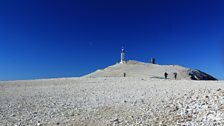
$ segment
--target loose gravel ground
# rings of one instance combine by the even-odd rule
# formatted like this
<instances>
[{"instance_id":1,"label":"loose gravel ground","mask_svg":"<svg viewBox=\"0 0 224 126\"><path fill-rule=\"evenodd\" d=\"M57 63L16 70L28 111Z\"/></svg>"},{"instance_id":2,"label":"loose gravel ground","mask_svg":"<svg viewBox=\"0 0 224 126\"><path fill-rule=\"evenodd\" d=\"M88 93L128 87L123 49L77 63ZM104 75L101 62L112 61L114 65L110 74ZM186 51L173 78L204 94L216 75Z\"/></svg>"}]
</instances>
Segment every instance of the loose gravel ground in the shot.
<instances>
[{"instance_id":1,"label":"loose gravel ground","mask_svg":"<svg viewBox=\"0 0 224 126\"><path fill-rule=\"evenodd\" d=\"M20 81L4 81L0 82L0 125L5 126L21 126L25 125L48 126L58 125L79 126L83 125L94 126L102 126L125 125L129 126L134 125L144 126L159 125L186 125L192 126L203 125L207 126L214 125L224 125L224 81L201 81L179 80L168 80L133 77L121 78L123 77L103 77L101 78L72 78L50 79L42 80Z\"/></svg>"}]
</instances>

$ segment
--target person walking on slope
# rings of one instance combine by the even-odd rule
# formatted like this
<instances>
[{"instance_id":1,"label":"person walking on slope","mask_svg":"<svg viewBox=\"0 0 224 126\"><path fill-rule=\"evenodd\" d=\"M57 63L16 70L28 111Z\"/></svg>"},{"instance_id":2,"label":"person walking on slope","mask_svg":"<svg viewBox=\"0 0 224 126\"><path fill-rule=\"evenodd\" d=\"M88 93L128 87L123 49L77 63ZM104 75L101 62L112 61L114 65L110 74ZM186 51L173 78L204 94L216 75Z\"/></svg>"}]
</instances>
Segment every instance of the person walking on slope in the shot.
<instances>
[{"instance_id":1,"label":"person walking on slope","mask_svg":"<svg viewBox=\"0 0 224 126\"><path fill-rule=\"evenodd\" d=\"M165 79L167 79L168 73L166 72L164 73Z\"/></svg>"},{"instance_id":2,"label":"person walking on slope","mask_svg":"<svg viewBox=\"0 0 224 126\"><path fill-rule=\"evenodd\" d=\"M176 72L172 74L174 74L175 81L177 78L177 73Z\"/></svg>"}]
</instances>

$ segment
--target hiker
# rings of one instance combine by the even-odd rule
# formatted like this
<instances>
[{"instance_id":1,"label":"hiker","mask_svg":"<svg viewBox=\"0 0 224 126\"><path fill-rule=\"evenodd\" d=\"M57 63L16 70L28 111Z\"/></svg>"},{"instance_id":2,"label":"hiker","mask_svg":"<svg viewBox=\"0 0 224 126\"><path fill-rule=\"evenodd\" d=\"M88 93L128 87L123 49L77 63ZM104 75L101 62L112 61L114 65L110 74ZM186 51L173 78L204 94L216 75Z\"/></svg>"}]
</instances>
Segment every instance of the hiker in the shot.
<instances>
[{"instance_id":1,"label":"hiker","mask_svg":"<svg viewBox=\"0 0 224 126\"><path fill-rule=\"evenodd\" d=\"M168 73L166 72L164 73L165 79L167 79Z\"/></svg>"},{"instance_id":2,"label":"hiker","mask_svg":"<svg viewBox=\"0 0 224 126\"><path fill-rule=\"evenodd\" d=\"M177 73L176 72L172 74L174 74L175 81L177 78Z\"/></svg>"},{"instance_id":3,"label":"hiker","mask_svg":"<svg viewBox=\"0 0 224 126\"><path fill-rule=\"evenodd\" d=\"M126 73L124 73L124 77L126 77Z\"/></svg>"}]
</instances>

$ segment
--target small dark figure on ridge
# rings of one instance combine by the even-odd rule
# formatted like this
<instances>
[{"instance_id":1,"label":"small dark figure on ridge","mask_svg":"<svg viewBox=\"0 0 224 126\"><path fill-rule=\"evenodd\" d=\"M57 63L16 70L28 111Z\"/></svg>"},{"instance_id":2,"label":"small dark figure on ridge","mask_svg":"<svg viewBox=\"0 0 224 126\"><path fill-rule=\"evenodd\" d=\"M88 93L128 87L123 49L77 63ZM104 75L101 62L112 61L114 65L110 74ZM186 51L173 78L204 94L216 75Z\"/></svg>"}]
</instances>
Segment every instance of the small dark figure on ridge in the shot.
<instances>
[{"instance_id":1,"label":"small dark figure on ridge","mask_svg":"<svg viewBox=\"0 0 224 126\"><path fill-rule=\"evenodd\" d=\"M176 72L172 74L174 74L175 81L177 78L177 73Z\"/></svg>"},{"instance_id":2,"label":"small dark figure on ridge","mask_svg":"<svg viewBox=\"0 0 224 126\"><path fill-rule=\"evenodd\" d=\"M164 73L165 79L167 79L168 73L166 72Z\"/></svg>"},{"instance_id":3,"label":"small dark figure on ridge","mask_svg":"<svg viewBox=\"0 0 224 126\"><path fill-rule=\"evenodd\" d=\"M126 73L124 73L124 77L126 77Z\"/></svg>"}]
</instances>

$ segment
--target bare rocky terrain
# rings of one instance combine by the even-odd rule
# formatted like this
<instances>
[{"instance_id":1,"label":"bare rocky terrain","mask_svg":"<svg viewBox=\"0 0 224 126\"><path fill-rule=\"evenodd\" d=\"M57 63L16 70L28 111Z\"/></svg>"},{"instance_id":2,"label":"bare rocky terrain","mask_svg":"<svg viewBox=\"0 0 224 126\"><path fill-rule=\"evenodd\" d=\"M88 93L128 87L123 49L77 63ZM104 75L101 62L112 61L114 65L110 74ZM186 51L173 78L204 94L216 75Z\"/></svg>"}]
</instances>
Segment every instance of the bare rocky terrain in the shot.
<instances>
[{"instance_id":1,"label":"bare rocky terrain","mask_svg":"<svg viewBox=\"0 0 224 126\"><path fill-rule=\"evenodd\" d=\"M143 77L155 79L163 79L164 77L164 73L167 72L168 74L168 78L170 79L174 79L174 73L178 74L177 75L177 79L180 80L217 80L216 78L206 73L199 70L188 68L178 65L163 65L147 63L133 60L129 60L124 64L122 64L118 63L110 66L103 69L100 69L85 76L86 77L92 78L99 77L123 77L125 72L127 77Z\"/></svg>"},{"instance_id":2,"label":"bare rocky terrain","mask_svg":"<svg viewBox=\"0 0 224 126\"><path fill-rule=\"evenodd\" d=\"M204 81L161 79L156 79L145 77L105 77L89 78L84 77L80 78L70 78L50 79L40 80L18 81L0 81L0 125L5 126L21 126L25 125L48 126L58 125L79 126L83 125L92 126L103 126L124 125L128 126L135 125L139 126L164 125L180 125L193 126L203 125L207 126L214 125L224 125L224 81Z\"/></svg>"}]
</instances>

